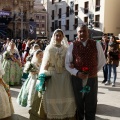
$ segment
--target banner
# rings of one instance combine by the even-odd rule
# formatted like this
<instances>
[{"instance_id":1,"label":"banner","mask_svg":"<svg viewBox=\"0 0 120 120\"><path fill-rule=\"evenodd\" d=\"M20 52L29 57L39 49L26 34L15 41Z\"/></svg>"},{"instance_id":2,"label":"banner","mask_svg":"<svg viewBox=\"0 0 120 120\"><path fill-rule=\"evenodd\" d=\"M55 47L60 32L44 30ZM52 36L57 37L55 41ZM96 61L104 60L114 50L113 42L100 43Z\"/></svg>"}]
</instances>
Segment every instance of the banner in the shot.
<instances>
[{"instance_id":1,"label":"banner","mask_svg":"<svg viewBox=\"0 0 120 120\"><path fill-rule=\"evenodd\" d=\"M66 14L63 14L61 18L61 25L66 25Z\"/></svg>"},{"instance_id":2,"label":"banner","mask_svg":"<svg viewBox=\"0 0 120 120\"><path fill-rule=\"evenodd\" d=\"M35 39L36 37L36 22L32 21L29 21L29 38L31 39Z\"/></svg>"},{"instance_id":3,"label":"banner","mask_svg":"<svg viewBox=\"0 0 120 120\"><path fill-rule=\"evenodd\" d=\"M10 12L8 11L0 11L0 16L10 16Z\"/></svg>"}]
</instances>

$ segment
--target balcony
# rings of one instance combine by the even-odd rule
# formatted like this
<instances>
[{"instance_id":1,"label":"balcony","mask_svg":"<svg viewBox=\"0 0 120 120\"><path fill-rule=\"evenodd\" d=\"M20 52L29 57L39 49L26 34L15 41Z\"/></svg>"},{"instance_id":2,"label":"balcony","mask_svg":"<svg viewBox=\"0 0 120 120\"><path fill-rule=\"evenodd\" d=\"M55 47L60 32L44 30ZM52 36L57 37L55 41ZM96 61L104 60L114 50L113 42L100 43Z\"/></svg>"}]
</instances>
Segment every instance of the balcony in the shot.
<instances>
[{"instance_id":1,"label":"balcony","mask_svg":"<svg viewBox=\"0 0 120 120\"><path fill-rule=\"evenodd\" d=\"M54 15L51 15L52 20L54 20Z\"/></svg>"},{"instance_id":2,"label":"balcony","mask_svg":"<svg viewBox=\"0 0 120 120\"><path fill-rule=\"evenodd\" d=\"M75 15L78 15L78 10L75 10Z\"/></svg>"},{"instance_id":3,"label":"balcony","mask_svg":"<svg viewBox=\"0 0 120 120\"><path fill-rule=\"evenodd\" d=\"M84 8L84 14L87 14L89 10L89 8Z\"/></svg>"},{"instance_id":4,"label":"balcony","mask_svg":"<svg viewBox=\"0 0 120 120\"><path fill-rule=\"evenodd\" d=\"M66 17L69 17L69 12L66 12Z\"/></svg>"},{"instance_id":5,"label":"balcony","mask_svg":"<svg viewBox=\"0 0 120 120\"><path fill-rule=\"evenodd\" d=\"M65 25L65 29L68 30L69 30L69 25Z\"/></svg>"},{"instance_id":6,"label":"balcony","mask_svg":"<svg viewBox=\"0 0 120 120\"><path fill-rule=\"evenodd\" d=\"M61 18L61 14L58 14L58 18Z\"/></svg>"},{"instance_id":7,"label":"balcony","mask_svg":"<svg viewBox=\"0 0 120 120\"><path fill-rule=\"evenodd\" d=\"M78 25L79 24L75 24L73 25L74 29L75 31L76 29Z\"/></svg>"},{"instance_id":8,"label":"balcony","mask_svg":"<svg viewBox=\"0 0 120 120\"><path fill-rule=\"evenodd\" d=\"M94 23L94 27L99 28L100 26L100 22L99 21L95 21Z\"/></svg>"},{"instance_id":9,"label":"balcony","mask_svg":"<svg viewBox=\"0 0 120 120\"><path fill-rule=\"evenodd\" d=\"M96 5L95 10L96 11L100 11L100 5Z\"/></svg>"}]
</instances>

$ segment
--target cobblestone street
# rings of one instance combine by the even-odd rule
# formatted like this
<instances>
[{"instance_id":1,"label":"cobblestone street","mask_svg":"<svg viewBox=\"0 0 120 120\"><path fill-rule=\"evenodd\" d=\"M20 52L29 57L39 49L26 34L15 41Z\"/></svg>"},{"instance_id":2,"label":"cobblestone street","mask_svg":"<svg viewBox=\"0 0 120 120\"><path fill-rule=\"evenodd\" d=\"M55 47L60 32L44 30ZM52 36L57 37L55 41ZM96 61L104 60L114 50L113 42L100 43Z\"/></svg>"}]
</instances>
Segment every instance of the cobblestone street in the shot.
<instances>
[{"instance_id":1,"label":"cobblestone street","mask_svg":"<svg viewBox=\"0 0 120 120\"><path fill-rule=\"evenodd\" d=\"M119 95L120 91L120 67L117 68L118 73L117 78L116 87L114 87L110 86L112 85L106 86L100 82L103 80L103 75L101 70L98 75L99 75L99 81L98 98L98 105L97 109L96 120L120 120L120 93ZM29 108L25 108L20 106L16 103L16 99L18 94L20 90L20 86L16 86L18 87L11 87L12 100L13 102L15 112L12 117L11 120L27 120L29 119L29 115L28 112ZM10 118L6 119L4 120L10 120Z\"/></svg>"}]
</instances>

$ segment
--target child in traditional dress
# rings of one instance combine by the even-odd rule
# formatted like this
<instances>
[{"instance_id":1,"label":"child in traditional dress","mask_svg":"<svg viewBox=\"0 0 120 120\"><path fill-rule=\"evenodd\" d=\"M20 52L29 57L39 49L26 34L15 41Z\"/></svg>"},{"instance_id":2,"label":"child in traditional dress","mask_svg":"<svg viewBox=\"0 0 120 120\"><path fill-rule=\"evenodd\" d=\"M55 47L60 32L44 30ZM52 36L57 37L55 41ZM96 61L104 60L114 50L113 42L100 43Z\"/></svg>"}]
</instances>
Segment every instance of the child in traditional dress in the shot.
<instances>
[{"instance_id":1,"label":"child in traditional dress","mask_svg":"<svg viewBox=\"0 0 120 120\"><path fill-rule=\"evenodd\" d=\"M31 50L30 49L31 53L27 56L25 66L24 68L26 69L26 65L27 67L28 65L32 59L35 52L40 49L39 45L38 44L34 44ZM22 83L23 84L28 77L29 73L26 73L23 69L23 74L21 79Z\"/></svg>"},{"instance_id":2,"label":"child in traditional dress","mask_svg":"<svg viewBox=\"0 0 120 120\"><path fill-rule=\"evenodd\" d=\"M38 74L40 67L43 55L43 54L42 50L37 50L34 54L32 59L31 62L28 62L25 69L27 69L24 71L29 72L29 75L27 79L24 83L21 89L17 99L18 104L24 107L28 106L29 108L32 104L36 88L35 90L35 88L37 80Z\"/></svg>"}]
</instances>

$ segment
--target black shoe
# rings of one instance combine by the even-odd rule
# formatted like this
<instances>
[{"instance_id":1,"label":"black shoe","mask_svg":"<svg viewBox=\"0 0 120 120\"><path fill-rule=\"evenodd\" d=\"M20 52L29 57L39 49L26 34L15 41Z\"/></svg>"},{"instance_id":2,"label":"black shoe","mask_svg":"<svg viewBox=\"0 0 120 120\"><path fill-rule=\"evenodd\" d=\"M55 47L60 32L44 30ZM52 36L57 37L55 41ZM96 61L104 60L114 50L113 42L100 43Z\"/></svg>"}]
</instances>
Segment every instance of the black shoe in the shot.
<instances>
[{"instance_id":1,"label":"black shoe","mask_svg":"<svg viewBox=\"0 0 120 120\"><path fill-rule=\"evenodd\" d=\"M103 80L102 83L104 83L108 80Z\"/></svg>"}]
</instances>

